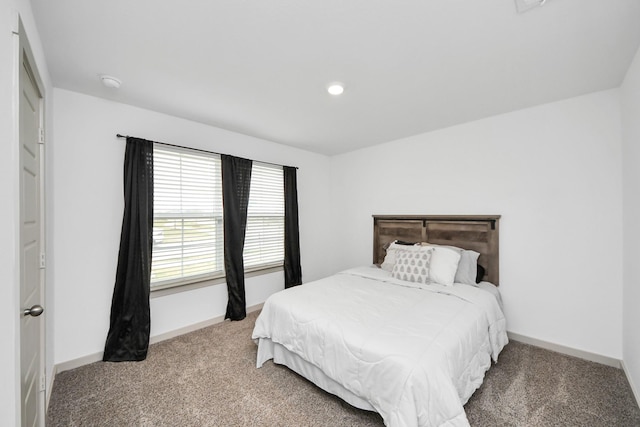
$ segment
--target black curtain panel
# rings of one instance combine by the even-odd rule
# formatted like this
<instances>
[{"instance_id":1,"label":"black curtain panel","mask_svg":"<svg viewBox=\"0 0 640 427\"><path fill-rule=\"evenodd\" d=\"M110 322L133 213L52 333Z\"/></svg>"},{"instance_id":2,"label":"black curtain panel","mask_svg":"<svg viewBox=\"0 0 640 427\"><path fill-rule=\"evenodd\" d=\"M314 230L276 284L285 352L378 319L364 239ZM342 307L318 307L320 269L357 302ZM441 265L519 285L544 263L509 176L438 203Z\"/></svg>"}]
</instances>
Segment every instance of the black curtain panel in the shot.
<instances>
[{"instance_id":1,"label":"black curtain panel","mask_svg":"<svg viewBox=\"0 0 640 427\"><path fill-rule=\"evenodd\" d=\"M228 291L228 302L225 319L240 320L246 318L246 307L243 254L249 198L252 164L250 160L222 154L221 156L223 195L224 241L224 254L225 272Z\"/></svg>"},{"instance_id":2,"label":"black curtain panel","mask_svg":"<svg viewBox=\"0 0 640 427\"><path fill-rule=\"evenodd\" d=\"M299 230L296 167L283 166L284 176L285 216L285 240L284 245L285 249L284 260L285 282L285 289L302 284L302 272L300 258Z\"/></svg>"},{"instance_id":3,"label":"black curtain panel","mask_svg":"<svg viewBox=\"0 0 640 427\"><path fill-rule=\"evenodd\" d=\"M150 305L149 300L152 251L153 219L153 142L145 140L127 137L124 167L124 194L125 202L117 269L111 309L110 326L106 341L103 360L115 362L126 361L140 361L146 358L149 343L150 325Z\"/></svg>"}]
</instances>

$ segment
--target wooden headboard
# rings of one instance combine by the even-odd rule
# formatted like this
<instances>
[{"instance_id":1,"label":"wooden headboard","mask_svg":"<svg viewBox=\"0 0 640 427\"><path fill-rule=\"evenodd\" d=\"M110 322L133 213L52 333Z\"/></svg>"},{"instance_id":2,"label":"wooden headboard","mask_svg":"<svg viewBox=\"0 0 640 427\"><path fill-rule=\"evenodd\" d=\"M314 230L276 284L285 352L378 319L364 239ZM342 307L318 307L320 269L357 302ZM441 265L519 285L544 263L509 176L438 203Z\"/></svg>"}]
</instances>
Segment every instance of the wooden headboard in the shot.
<instances>
[{"instance_id":1,"label":"wooden headboard","mask_svg":"<svg viewBox=\"0 0 640 427\"><path fill-rule=\"evenodd\" d=\"M486 269L483 279L499 286L499 223L500 215L471 215L467 216L455 215L374 215L374 232L373 261L375 265L383 262L385 255L385 246L396 240L411 242L427 242L440 245L449 245L475 251L481 254L477 263Z\"/></svg>"}]
</instances>

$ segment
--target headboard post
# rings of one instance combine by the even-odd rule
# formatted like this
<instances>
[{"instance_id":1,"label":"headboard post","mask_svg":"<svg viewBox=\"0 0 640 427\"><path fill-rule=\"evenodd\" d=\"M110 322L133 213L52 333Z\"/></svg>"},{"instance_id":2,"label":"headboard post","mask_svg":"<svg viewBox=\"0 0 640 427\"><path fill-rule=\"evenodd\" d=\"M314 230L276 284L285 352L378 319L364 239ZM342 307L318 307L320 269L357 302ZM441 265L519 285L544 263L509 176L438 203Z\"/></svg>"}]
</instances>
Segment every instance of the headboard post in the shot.
<instances>
[{"instance_id":1,"label":"headboard post","mask_svg":"<svg viewBox=\"0 0 640 427\"><path fill-rule=\"evenodd\" d=\"M373 262L379 265L384 259L386 245L395 240L401 240L411 242L427 242L440 245L450 245L481 253L477 262L486 269L483 279L499 286L499 223L500 215L373 215L374 229Z\"/></svg>"}]
</instances>

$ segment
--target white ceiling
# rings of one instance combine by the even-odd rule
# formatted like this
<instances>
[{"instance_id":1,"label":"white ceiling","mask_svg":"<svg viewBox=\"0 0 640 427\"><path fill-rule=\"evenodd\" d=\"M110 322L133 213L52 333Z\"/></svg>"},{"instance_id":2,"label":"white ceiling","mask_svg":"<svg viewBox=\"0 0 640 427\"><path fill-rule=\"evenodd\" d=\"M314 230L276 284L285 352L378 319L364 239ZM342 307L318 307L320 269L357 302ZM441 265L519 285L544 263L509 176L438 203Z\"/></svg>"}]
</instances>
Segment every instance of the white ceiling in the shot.
<instances>
[{"instance_id":1,"label":"white ceiling","mask_svg":"<svg viewBox=\"0 0 640 427\"><path fill-rule=\"evenodd\" d=\"M31 0L54 86L122 102L316 152L335 154L535 105L619 86L640 43L640 0L550 0L542 7L517 15L514 0L120 0L100 1L74 0ZM102 87L99 74L113 74L124 82L118 91ZM327 83L341 80L347 88L341 97L333 97L326 92Z\"/></svg>"}]
</instances>

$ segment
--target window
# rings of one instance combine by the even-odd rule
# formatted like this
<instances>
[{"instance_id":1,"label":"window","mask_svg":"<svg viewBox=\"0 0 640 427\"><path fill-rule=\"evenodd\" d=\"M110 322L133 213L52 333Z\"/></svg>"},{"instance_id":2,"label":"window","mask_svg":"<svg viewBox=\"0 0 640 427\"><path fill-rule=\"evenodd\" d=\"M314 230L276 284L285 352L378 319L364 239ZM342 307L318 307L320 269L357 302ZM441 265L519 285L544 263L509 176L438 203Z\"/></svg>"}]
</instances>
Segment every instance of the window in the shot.
<instances>
[{"instance_id":1,"label":"window","mask_svg":"<svg viewBox=\"0 0 640 427\"><path fill-rule=\"evenodd\" d=\"M245 270L253 270L273 266L282 265L284 258L284 190L283 167L253 161L252 167L248 213L244 252L244 262Z\"/></svg>"},{"instance_id":2,"label":"window","mask_svg":"<svg viewBox=\"0 0 640 427\"><path fill-rule=\"evenodd\" d=\"M154 149L154 211L151 289L160 289L224 276L222 183L221 176L221 163L219 155L197 152L192 150L156 145ZM245 271L252 271L282 265L284 257L284 188L282 167L253 162L244 253Z\"/></svg>"},{"instance_id":3,"label":"window","mask_svg":"<svg viewBox=\"0 0 640 427\"><path fill-rule=\"evenodd\" d=\"M223 275L223 240L221 166L220 156L157 145L154 148L154 213L151 288L162 288Z\"/></svg>"}]
</instances>

